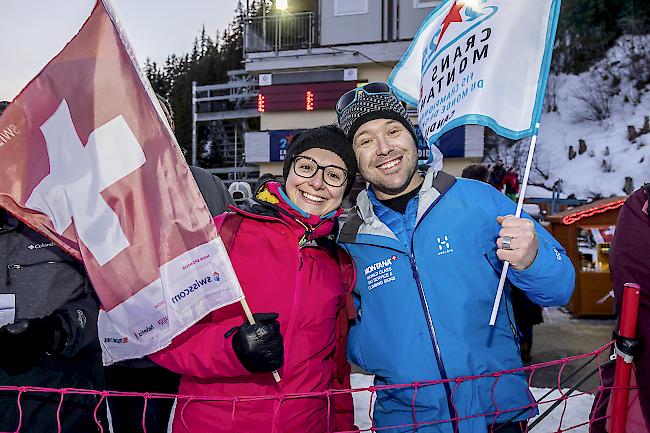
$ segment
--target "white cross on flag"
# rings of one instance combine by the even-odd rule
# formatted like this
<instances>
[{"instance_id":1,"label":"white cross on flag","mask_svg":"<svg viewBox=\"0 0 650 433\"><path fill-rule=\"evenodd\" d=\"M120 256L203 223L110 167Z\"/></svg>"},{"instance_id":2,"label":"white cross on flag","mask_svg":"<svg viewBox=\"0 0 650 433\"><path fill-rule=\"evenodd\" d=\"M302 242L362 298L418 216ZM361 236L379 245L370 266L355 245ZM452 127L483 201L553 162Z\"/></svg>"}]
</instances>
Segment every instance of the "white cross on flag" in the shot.
<instances>
[{"instance_id":1,"label":"white cross on flag","mask_svg":"<svg viewBox=\"0 0 650 433\"><path fill-rule=\"evenodd\" d=\"M480 124L491 128L498 134L511 139L518 139L533 135L540 118L560 6L560 0L447 0L431 13L421 26L409 48L393 71L388 81L398 95L407 102L418 107L420 128L429 145L434 145L441 135L458 126L468 124Z\"/></svg>"},{"instance_id":2,"label":"white cross on flag","mask_svg":"<svg viewBox=\"0 0 650 433\"><path fill-rule=\"evenodd\" d=\"M74 257L83 261L102 304L98 326L105 364L146 355L167 346L174 337L213 310L240 300L243 296L225 249L188 167L146 78L140 69L108 0L99 0L90 16L79 32L67 45L25 88L0 116L0 205L37 230L47 235Z\"/></svg>"}]
</instances>

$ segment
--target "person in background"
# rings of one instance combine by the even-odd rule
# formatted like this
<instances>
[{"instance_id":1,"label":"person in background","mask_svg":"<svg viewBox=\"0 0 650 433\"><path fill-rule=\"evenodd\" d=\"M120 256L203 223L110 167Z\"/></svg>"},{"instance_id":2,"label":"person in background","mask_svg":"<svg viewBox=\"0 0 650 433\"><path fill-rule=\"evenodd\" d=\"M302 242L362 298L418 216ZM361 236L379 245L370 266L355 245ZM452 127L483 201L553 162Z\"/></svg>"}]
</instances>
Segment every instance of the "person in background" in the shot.
<instances>
[{"instance_id":1,"label":"person in background","mask_svg":"<svg viewBox=\"0 0 650 433\"><path fill-rule=\"evenodd\" d=\"M0 386L30 386L60 389L65 388L104 389L101 352L97 334L97 322L99 302L81 263L58 247L49 239L30 228L4 210L0 210L0 287ZM20 395L20 408L17 391L1 391L0 396L0 431L18 431L28 433L57 432L57 413L61 395L53 393L26 392ZM60 413L62 431L100 432L100 428L94 421L94 411L99 402L99 396L69 394L64 397ZM100 406L97 419L103 422L105 411Z\"/></svg>"},{"instance_id":2,"label":"person in background","mask_svg":"<svg viewBox=\"0 0 650 433\"><path fill-rule=\"evenodd\" d=\"M519 191L519 185L518 172L512 167L508 167L507 171L503 178L503 183L505 187L505 195L512 200L516 202Z\"/></svg>"},{"instance_id":3,"label":"person in background","mask_svg":"<svg viewBox=\"0 0 650 433\"><path fill-rule=\"evenodd\" d=\"M481 181L481 182L488 183L489 178L490 174L489 169L485 165L481 164L472 164L465 167L462 172L461 176L462 178L473 179Z\"/></svg>"},{"instance_id":4,"label":"person in background","mask_svg":"<svg viewBox=\"0 0 650 433\"><path fill-rule=\"evenodd\" d=\"M494 327L488 325L504 260L511 262L508 280L522 289L531 300L544 305L564 305L572 294L575 271L563 248L547 231L524 214L521 218L514 218L515 204L490 186L474 180L458 179L441 171L442 160L438 150L432 147L433 164L423 178L417 171L417 136L404 108L389 86L383 83L370 83L343 94L336 105L338 119L357 158L360 173L369 186L358 195L356 208L352 209L339 235L339 242L352 257L359 272L354 292L357 315L350 332L347 352L349 360L375 375L375 385L393 385L435 380L452 380L433 386L409 387L378 391L374 407L374 427L386 432L452 433L521 432L526 431L526 420L536 413L535 404L524 373L453 383L454 378L488 374L522 367L516 343L517 336L508 320L508 300L501 301ZM532 409L521 413L520 408L528 406Z\"/></svg>"},{"instance_id":5,"label":"person in background","mask_svg":"<svg viewBox=\"0 0 650 433\"><path fill-rule=\"evenodd\" d=\"M230 185L228 189L236 205L239 206L243 205L246 201L252 198L252 191L251 187L247 182L241 181L235 181Z\"/></svg>"},{"instance_id":6,"label":"person in background","mask_svg":"<svg viewBox=\"0 0 650 433\"><path fill-rule=\"evenodd\" d=\"M491 167L490 172L490 177L488 183L495 187L500 193L503 189L503 179L506 173L506 170L503 163L502 159L497 159L493 166Z\"/></svg>"},{"instance_id":7,"label":"person in background","mask_svg":"<svg viewBox=\"0 0 650 433\"><path fill-rule=\"evenodd\" d=\"M636 389L630 390L630 408L627 415L627 423L625 433L650 433L650 215L648 210L650 198L650 184L646 184L629 196L619 213L616 229L610 255L610 269L616 300L617 331L619 329L624 287L625 283L635 283L640 285L641 289L637 326L637 340L641 341L640 353L634 357L634 372L631 385ZM611 415L610 400L611 388L614 383L615 364L613 363L604 367L602 374L604 390L595 396L591 419L598 420L590 424L590 433L607 433L606 416Z\"/></svg>"},{"instance_id":8,"label":"person in background","mask_svg":"<svg viewBox=\"0 0 650 433\"><path fill-rule=\"evenodd\" d=\"M155 362L182 375L180 394L201 396L238 397L240 401L179 401L174 418L173 433L199 432L316 433L354 430L352 398L350 394L279 400L273 397L295 393L323 393L332 388L348 389L350 368L345 358L345 346L350 316L354 314L350 292L354 282L354 271L350 259L334 242L336 218L342 213L341 203L353 184L356 172L356 161L344 135L337 127L327 126L304 131L290 143L283 169L286 186L273 181L265 183L249 206L217 217L215 221L256 321L256 325L249 325L239 303L216 310L175 339L170 346L151 356ZM270 373L277 369L283 379L277 384ZM266 396L270 399L247 400L245 396Z\"/></svg>"}]
</instances>

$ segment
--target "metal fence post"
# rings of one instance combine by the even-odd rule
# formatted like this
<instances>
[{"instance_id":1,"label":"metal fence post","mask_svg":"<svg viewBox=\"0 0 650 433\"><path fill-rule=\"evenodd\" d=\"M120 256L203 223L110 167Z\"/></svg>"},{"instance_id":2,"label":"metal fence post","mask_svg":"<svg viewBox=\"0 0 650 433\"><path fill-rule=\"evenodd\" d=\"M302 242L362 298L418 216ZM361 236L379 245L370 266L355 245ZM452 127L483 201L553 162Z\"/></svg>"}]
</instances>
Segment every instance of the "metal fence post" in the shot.
<instances>
[{"instance_id":1,"label":"metal fence post","mask_svg":"<svg viewBox=\"0 0 650 433\"><path fill-rule=\"evenodd\" d=\"M191 159L192 165L197 166L197 121L196 92L197 82L193 80L192 85L192 147L191 151L192 151Z\"/></svg>"}]
</instances>

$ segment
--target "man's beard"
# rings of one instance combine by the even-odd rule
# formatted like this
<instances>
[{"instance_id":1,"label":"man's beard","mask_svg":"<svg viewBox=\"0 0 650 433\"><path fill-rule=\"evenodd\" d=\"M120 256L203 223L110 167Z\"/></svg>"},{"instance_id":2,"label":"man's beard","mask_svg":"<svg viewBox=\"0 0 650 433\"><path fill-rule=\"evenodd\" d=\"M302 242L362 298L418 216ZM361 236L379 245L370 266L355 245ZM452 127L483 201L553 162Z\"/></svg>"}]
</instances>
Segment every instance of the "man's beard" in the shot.
<instances>
[{"instance_id":1,"label":"man's beard","mask_svg":"<svg viewBox=\"0 0 650 433\"><path fill-rule=\"evenodd\" d=\"M413 162L411 171L402 184L396 187L392 188L380 182L376 183L372 183L372 181L368 180L371 184L374 190L382 193L389 196L397 196L404 192L409 185L410 185L411 181L417 172L417 159ZM380 178L383 180L383 177Z\"/></svg>"}]
</instances>

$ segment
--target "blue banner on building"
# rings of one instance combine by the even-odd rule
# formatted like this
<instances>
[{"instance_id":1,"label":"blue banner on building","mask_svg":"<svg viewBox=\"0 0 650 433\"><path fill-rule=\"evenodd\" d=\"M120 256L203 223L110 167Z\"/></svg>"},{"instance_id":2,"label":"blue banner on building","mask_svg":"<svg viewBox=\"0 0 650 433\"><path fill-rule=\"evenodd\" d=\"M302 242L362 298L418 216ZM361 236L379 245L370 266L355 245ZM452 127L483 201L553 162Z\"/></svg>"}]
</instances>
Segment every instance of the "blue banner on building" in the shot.
<instances>
[{"instance_id":1,"label":"blue banner on building","mask_svg":"<svg viewBox=\"0 0 650 433\"><path fill-rule=\"evenodd\" d=\"M465 155L465 127L459 127L451 130L441 136L435 144L442 153L445 158L464 157ZM416 134L418 138L418 159L422 162L430 163L430 150L424 139L419 126L415 126Z\"/></svg>"},{"instance_id":2,"label":"blue banner on building","mask_svg":"<svg viewBox=\"0 0 650 433\"><path fill-rule=\"evenodd\" d=\"M270 161L284 161L288 144L290 143L294 136L304 130L301 129L294 129L290 130L275 130L269 131Z\"/></svg>"}]
</instances>

